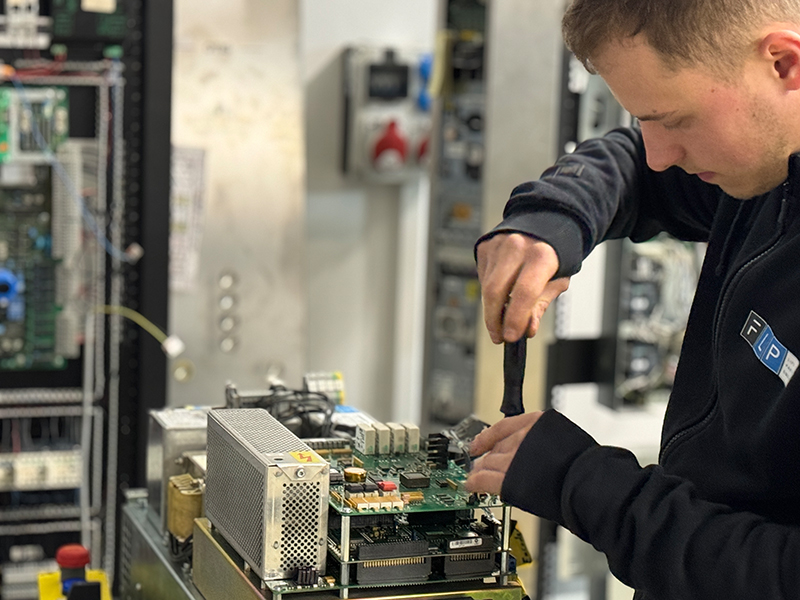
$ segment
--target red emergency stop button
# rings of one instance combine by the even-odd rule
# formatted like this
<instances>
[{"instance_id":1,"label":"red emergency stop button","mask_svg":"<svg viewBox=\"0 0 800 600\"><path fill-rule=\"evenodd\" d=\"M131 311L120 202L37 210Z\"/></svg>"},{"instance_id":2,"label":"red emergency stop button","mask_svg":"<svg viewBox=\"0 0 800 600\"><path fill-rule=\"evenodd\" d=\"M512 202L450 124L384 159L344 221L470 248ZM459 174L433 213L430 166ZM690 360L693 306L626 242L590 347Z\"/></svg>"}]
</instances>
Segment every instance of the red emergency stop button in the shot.
<instances>
[{"instance_id":1,"label":"red emergency stop button","mask_svg":"<svg viewBox=\"0 0 800 600\"><path fill-rule=\"evenodd\" d=\"M56 560L59 566L63 569L80 569L85 567L90 561L90 555L88 549L79 544L67 544L59 548L56 554Z\"/></svg>"}]
</instances>

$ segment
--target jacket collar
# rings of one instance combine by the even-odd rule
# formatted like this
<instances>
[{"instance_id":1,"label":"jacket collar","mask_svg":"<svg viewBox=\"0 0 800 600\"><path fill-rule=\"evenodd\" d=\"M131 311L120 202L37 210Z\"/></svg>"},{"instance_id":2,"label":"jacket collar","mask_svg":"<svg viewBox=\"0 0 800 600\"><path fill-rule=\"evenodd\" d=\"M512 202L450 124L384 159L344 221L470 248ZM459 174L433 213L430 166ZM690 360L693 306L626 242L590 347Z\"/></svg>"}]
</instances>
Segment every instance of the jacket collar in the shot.
<instances>
[{"instance_id":1,"label":"jacket collar","mask_svg":"<svg viewBox=\"0 0 800 600\"><path fill-rule=\"evenodd\" d=\"M792 154L789 158L789 163L787 184L788 192L791 196L796 197L798 196L797 192L800 187L800 152Z\"/></svg>"}]
</instances>

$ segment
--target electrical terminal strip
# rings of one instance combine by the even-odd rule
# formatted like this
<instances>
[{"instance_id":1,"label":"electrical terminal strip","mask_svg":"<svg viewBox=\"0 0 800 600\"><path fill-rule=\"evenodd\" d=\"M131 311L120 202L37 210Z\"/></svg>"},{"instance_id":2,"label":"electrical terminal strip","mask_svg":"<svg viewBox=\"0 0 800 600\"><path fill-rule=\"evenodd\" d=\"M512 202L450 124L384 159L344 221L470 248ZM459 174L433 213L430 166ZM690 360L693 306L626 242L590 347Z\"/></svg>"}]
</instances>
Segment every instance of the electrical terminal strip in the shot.
<instances>
[{"instance_id":1,"label":"electrical terminal strip","mask_svg":"<svg viewBox=\"0 0 800 600\"><path fill-rule=\"evenodd\" d=\"M0 491L27 491L55 489L68 489L79 488L81 481L83 463L80 450L71 450L67 451L47 451L8 453L0 454Z\"/></svg>"}]
</instances>

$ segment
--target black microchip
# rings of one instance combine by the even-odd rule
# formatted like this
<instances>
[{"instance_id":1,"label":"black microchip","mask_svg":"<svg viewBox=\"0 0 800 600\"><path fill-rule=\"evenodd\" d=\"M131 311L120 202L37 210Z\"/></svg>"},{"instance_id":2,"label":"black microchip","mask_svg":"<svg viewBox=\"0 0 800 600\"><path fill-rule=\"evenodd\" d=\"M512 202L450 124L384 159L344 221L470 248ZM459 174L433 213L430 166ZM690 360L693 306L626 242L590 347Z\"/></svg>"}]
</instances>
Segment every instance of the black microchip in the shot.
<instances>
[{"instance_id":1,"label":"black microchip","mask_svg":"<svg viewBox=\"0 0 800 600\"><path fill-rule=\"evenodd\" d=\"M332 485L340 485L344 482L344 478L342 473L335 469L331 469L329 477L330 483Z\"/></svg>"},{"instance_id":2,"label":"black microchip","mask_svg":"<svg viewBox=\"0 0 800 600\"><path fill-rule=\"evenodd\" d=\"M426 488L430 487L430 477L418 472L400 473L400 481L401 485L409 489Z\"/></svg>"},{"instance_id":3,"label":"black microchip","mask_svg":"<svg viewBox=\"0 0 800 600\"><path fill-rule=\"evenodd\" d=\"M373 493L378 491L378 485L375 483L371 482L367 482L363 484L363 489L364 493Z\"/></svg>"},{"instance_id":4,"label":"black microchip","mask_svg":"<svg viewBox=\"0 0 800 600\"><path fill-rule=\"evenodd\" d=\"M364 485L356 483L345 483L345 491L350 494L364 493Z\"/></svg>"}]
</instances>

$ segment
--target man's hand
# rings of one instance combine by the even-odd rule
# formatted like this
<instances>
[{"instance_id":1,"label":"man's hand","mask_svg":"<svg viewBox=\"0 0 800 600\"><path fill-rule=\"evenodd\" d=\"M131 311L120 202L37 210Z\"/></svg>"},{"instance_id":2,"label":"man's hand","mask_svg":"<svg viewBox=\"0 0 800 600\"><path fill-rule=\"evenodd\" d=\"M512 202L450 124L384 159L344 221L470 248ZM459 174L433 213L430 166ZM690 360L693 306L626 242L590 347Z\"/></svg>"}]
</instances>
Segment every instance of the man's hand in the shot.
<instances>
[{"instance_id":1,"label":"man's hand","mask_svg":"<svg viewBox=\"0 0 800 600\"><path fill-rule=\"evenodd\" d=\"M484 454L473 463L472 469L465 484L468 491L481 493L500 494L504 478L519 447L526 435L542 414L542 412L533 412L502 419L497 423L481 432L473 441L470 449L473 456Z\"/></svg>"},{"instance_id":2,"label":"man's hand","mask_svg":"<svg viewBox=\"0 0 800 600\"><path fill-rule=\"evenodd\" d=\"M552 279L560 266L556 251L548 244L522 234L499 234L481 243L477 250L477 268L482 290L485 323L493 343L498 344L504 341L515 342L523 336L532 337L536 334L542 316L551 302L569 287L569 278Z\"/></svg>"}]
</instances>

